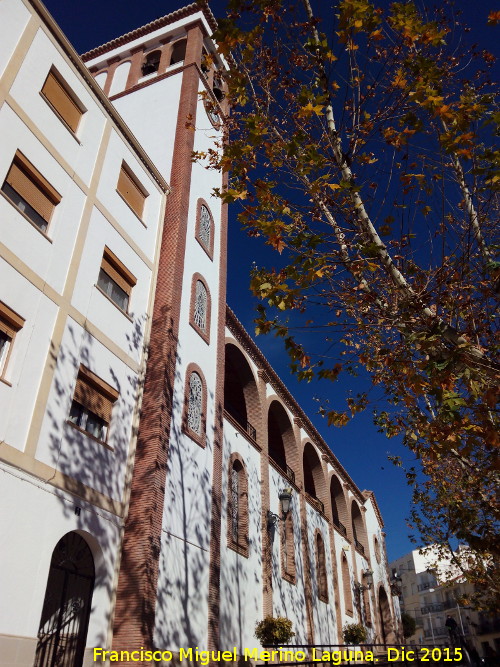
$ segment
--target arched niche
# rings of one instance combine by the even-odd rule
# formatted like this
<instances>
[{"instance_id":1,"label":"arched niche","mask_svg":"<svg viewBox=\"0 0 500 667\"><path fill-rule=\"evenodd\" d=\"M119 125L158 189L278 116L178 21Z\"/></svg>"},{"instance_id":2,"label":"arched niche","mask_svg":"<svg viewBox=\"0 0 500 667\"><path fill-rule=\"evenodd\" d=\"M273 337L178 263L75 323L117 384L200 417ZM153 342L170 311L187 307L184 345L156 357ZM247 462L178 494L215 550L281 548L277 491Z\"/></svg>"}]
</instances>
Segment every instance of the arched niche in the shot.
<instances>
[{"instance_id":1,"label":"arched niche","mask_svg":"<svg viewBox=\"0 0 500 667\"><path fill-rule=\"evenodd\" d=\"M342 483L334 473L330 480L330 499L332 511L333 522L337 529L347 538L347 528L349 524L349 514L344 491Z\"/></svg>"},{"instance_id":2,"label":"arched niche","mask_svg":"<svg viewBox=\"0 0 500 667\"><path fill-rule=\"evenodd\" d=\"M224 409L234 421L238 423L245 432L256 441L257 439L257 429L260 422L260 401L256 382L249 364L241 350L235 344L227 343L225 349L224 401Z\"/></svg>"},{"instance_id":3,"label":"arched niche","mask_svg":"<svg viewBox=\"0 0 500 667\"><path fill-rule=\"evenodd\" d=\"M290 477L295 481L296 446L293 428L287 413L282 404L277 400L273 400L269 406L267 424L268 452L271 459Z\"/></svg>"},{"instance_id":4,"label":"arched niche","mask_svg":"<svg viewBox=\"0 0 500 667\"><path fill-rule=\"evenodd\" d=\"M325 492L325 483L324 474L320 459L316 450L309 441L304 445L302 461L303 465L304 490L312 497L324 504Z\"/></svg>"},{"instance_id":5,"label":"arched niche","mask_svg":"<svg viewBox=\"0 0 500 667\"><path fill-rule=\"evenodd\" d=\"M362 514L358 504L356 500L352 500L351 507L351 523L353 539L356 547L368 558L368 551L366 535L366 530Z\"/></svg>"}]
</instances>

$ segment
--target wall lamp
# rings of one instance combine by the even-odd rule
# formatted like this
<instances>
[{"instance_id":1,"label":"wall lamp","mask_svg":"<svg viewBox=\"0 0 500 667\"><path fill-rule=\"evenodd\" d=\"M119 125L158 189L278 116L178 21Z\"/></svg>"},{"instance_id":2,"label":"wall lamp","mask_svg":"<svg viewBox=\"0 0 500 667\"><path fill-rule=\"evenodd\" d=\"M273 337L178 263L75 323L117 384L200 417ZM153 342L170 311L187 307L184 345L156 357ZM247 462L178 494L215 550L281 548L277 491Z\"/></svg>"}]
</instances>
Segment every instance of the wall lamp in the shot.
<instances>
[{"instance_id":1,"label":"wall lamp","mask_svg":"<svg viewBox=\"0 0 500 667\"><path fill-rule=\"evenodd\" d=\"M270 510L268 510L267 515L267 525L268 529L275 527L278 521L282 520L284 521L289 511L292 497L292 489L289 487L282 490L279 495L279 499L281 503L282 517L274 513Z\"/></svg>"},{"instance_id":2,"label":"wall lamp","mask_svg":"<svg viewBox=\"0 0 500 667\"><path fill-rule=\"evenodd\" d=\"M362 572L362 577L365 583L357 582L357 586L360 591L368 590L372 588L373 584L373 571L369 569Z\"/></svg>"}]
</instances>

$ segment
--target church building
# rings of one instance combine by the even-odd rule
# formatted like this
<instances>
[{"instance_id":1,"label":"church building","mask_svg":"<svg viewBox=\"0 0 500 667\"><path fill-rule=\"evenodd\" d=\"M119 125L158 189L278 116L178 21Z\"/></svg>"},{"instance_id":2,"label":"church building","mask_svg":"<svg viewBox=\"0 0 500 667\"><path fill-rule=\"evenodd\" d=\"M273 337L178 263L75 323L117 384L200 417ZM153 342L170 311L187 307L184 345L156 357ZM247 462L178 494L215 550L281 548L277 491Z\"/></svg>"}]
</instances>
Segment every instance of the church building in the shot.
<instances>
[{"instance_id":1,"label":"church building","mask_svg":"<svg viewBox=\"0 0 500 667\"><path fill-rule=\"evenodd\" d=\"M1 555L0 666L77 667L94 664L94 650L166 652L155 664L179 663L181 649L234 651L237 661L260 643L254 636L256 623L268 615L292 620L295 644L330 647L341 644L345 624L363 623L371 643L390 643L398 640L398 620L391 593L381 515L372 491L361 492L226 303L228 210L211 193L224 185L225 177L192 161L192 151L207 151L222 135L226 108L221 60L211 36L217 25L208 5L193 3L79 56L39 0L1 0L0 11L0 496ZM151 664L141 657L119 664Z\"/></svg>"}]
</instances>

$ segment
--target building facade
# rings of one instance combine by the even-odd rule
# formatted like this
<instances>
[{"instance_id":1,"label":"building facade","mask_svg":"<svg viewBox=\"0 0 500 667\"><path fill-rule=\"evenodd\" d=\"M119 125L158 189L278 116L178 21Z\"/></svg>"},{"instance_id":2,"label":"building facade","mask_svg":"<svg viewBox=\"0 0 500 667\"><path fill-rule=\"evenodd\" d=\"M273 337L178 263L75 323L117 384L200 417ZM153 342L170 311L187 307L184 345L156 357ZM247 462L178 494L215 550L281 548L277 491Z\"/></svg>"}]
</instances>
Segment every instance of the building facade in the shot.
<instances>
[{"instance_id":1,"label":"building facade","mask_svg":"<svg viewBox=\"0 0 500 667\"><path fill-rule=\"evenodd\" d=\"M0 665L90 665L94 646L121 651L155 647L172 651L175 661L181 647L242 650L256 646L255 623L267 615L285 615L293 621L296 643L340 644L343 625L359 621L368 628L371 641L392 642L397 639L397 622L390 589L381 516L372 492L360 491L226 305L227 210L210 194L225 178L192 162L192 151L206 151L221 136L225 102L219 73L224 66L210 37L216 24L208 8L194 3L78 57L42 4L35 0L4 0L0 6L0 183L0 441L2 553L1 588L9 602L0 609ZM292 498L286 517L280 504L285 489Z\"/></svg>"},{"instance_id":2,"label":"building facade","mask_svg":"<svg viewBox=\"0 0 500 667\"><path fill-rule=\"evenodd\" d=\"M476 651L480 657L489 659L494 651L498 653L500 649L500 616L474 610L468 603L468 599L474 591L474 587L457 574L450 557L448 561L440 556L439 571L435 569L432 549L425 552L415 550L389 564L399 595L401 612L409 615L415 620L416 628L415 633L408 639L408 643L417 645L450 646L450 632L446 624L448 618L452 618L458 640L469 650Z\"/></svg>"}]
</instances>

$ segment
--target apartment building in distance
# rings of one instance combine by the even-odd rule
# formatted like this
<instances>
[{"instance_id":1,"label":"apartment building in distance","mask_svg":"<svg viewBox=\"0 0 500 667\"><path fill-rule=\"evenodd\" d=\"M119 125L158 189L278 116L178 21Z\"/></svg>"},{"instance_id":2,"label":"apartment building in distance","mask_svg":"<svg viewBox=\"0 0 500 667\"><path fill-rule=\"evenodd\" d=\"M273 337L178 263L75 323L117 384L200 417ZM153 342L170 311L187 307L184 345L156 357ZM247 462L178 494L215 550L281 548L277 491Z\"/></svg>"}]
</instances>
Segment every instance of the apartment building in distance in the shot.
<instances>
[{"instance_id":1,"label":"apartment building in distance","mask_svg":"<svg viewBox=\"0 0 500 667\"><path fill-rule=\"evenodd\" d=\"M238 650L255 647L254 624L268 614L288 616L293 622L296 643L339 644L345 623L361 622L368 628L370 641L394 642L400 634L390 587L382 519L373 493L358 488L226 304L227 210L210 194L225 178L190 161L193 150L206 151L221 134L225 108L220 60L211 36L216 24L208 7L195 2L79 57L39 0L3 0L0 4L0 460L1 589L5 603L0 610L0 666L91 665L93 647L131 651L141 647L171 650L175 660L181 647Z\"/></svg>"},{"instance_id":2,"label":"apartment building in distance","mask_svg":"<svg viewBox=\"0 0 500 667\"><path fill-rule=\"evenodd\" d=\"M438 646L450 646L450 634L446 622L449 615L456 624L457 633L464 645L476 650L479 656L489 658L493 651L500 652L500 616L474 610L467 602L467 598L473 591L473 586L467 582L457 573L455 577L449 575L453 570L452 561L440 560L438 572L434 567L435 559L432 555L432 551L422 552L417 549L391 562L390 567L395 587L399 590L400 612L409 614L416 621L416 632L407 640L411 644L420 644Z\"/></svg>"}]
</instances>

